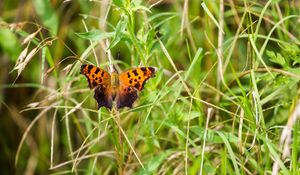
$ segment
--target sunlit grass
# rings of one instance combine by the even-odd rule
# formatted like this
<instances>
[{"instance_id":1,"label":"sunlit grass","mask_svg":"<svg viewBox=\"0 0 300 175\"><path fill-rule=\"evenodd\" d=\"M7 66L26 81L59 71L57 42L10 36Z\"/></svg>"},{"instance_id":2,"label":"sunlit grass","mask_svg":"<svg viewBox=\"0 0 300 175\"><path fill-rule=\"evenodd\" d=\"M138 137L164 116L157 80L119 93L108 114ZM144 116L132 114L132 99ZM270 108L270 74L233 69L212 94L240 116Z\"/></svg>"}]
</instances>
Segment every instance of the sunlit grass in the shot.
<instances>
[{"instance_id":1,"label":"sunlit grass","mask_svg":"<svg viewBox=\"0 0 300 175\"><path fill-rule=\"evenodd\" d=\"M14 7L15 3L6 1L18 12L27 14L16 22L11 20L11 8L5 6L0 21L0 48L7 67L0 74L9 79L1 84L1 92L10 92L1 94L1 113L6 116L1 135L4 147L3 152L8 159L7 168L2 169L3 174L12 173L61 174L227 174L296 174L300 171L299 162L299 90L298 83L300 78L299 17L297 1L287 2L217 1L162 1L152 2L119 0L82 2L71 1L57 4L47 1L35 1L26 3L20 6L35 8L37 14ZM155 78L150 79L145 85L133 107L119 110L97 109L97 104L85 78L79 72L80 66L87 63L98 66L108 71L113 67L120 72L139 66L154 66L158 68ZM17 140L10 140L14 135Z\"/></svg>"}]
</instances>

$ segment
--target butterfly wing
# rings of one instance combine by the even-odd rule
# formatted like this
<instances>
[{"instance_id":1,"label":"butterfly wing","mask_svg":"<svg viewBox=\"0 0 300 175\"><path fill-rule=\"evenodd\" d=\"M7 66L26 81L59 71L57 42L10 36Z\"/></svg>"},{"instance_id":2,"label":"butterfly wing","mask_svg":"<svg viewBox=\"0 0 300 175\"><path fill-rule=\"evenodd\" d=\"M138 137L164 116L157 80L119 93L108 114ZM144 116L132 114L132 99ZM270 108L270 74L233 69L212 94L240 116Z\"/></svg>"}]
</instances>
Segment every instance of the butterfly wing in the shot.
<instances>
[{"instance_id":1,"label":"butterfly wing","mask_svg":"<svg viewBox=\"0 0 300 175\"><path fill-rule=\"evenodd\" d=\"M134 102L138 97L138 90L136 88L128 86L120 85L118 94L116 98L116 105L117 109L119 109L123 107L127 107L131 108Z\"/></svg>"},{"instance_id":2,"label":"butterfly wing","mask_svg":"<svg viewBox=\"0 0 300 175\"><path fill-rule=\"evenodd\" d=\"M85 65L87 64L81 66L81 68L80 73L86 76L87 80L88 80L89 86L90 89L94 89L97 86L101 84L110 84L110 77L111 77L109 73L93 65Z\"/></svg>"},{"instance_id":3,"label":"butterfly wing","mask_svg":"<svg viewBox=\"0 0 300 175\"><path fill-rule=\"evenodd\" d=\"M120 74L119 78L120 84L122 84L125 86L135 87L138 91L141 91L143 89L144 85L148 79L154 76L156 71L156 68L152 67L138 67L138 68L126 71L121 74Z\"/></svg>"},{"instance_id":4,"label":"butterfly wing","mask_svg":"<svg viewBox=\"0 0 300 175\"><path fill-rule=\"evenodd\" d=\"M94 97L96 100L98 104L98 108L105 106L105 107L110 109L112 108L111 81L111 77L109 73L93 65L82 65L81 68L80 73L84 75L87 79L89 84L89 88L92 89L94 89Z\"/></svg>"},{"instance_id":5,"label":"butterfly wing","mask_svg":"<svg viewBox=\"0 0 300 175\"><path fill-rule=\"evenodd\" d=\"M103 106L109 109L112 109L112 100L113 102L111 92L111 86L102 85L102 84L98 86L97 86L94 91L94 97L96 100L98 104L98 109L102 107Z\"/></svg>"},{"instance_id":6,"label":"butterfly wing","mask_svg":"<svg viewBox=\"0 0 300 175\"><path fill-rule=\"evenodd\" d=\"M154 76L156 71L156 68L152 67L138 67L138 68L130 70L124 72L119 75L119 87L118 94L116 98L116 104L117 108L128 107L132 108L132 105L137 98L138 96L138 92L142 90L146 82L149 78Z\"/></svg>"}]
</instances>

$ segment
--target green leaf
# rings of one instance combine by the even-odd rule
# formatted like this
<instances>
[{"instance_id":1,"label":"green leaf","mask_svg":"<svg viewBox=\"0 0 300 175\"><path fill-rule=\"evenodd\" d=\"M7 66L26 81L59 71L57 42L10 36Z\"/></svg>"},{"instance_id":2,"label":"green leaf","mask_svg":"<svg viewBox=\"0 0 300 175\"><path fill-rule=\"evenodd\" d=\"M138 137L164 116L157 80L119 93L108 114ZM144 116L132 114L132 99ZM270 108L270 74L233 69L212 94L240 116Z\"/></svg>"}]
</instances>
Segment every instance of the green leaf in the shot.
<instances>
[{"instance_id":1,"label":"green leaf","mask_svg":"<svg viewBox=\"0 0 300 175\"><path fill-rule=\"evenodd\" d=\"M216 132L218 131L210 130L210 128L207 132L206 141L212 143L223 143L223 139L219 136L220 131ZM197 126L192 126L190 127L190 131L191 131L197 135L202 140L204 139L204 135L205 131L204 128ZM232 143L236 143L238 142L238 138L234 135L232 133L222 132L222 134L228 141Z\"/></svg>"},{"instance_id":2,"label":"green leaf","mask_svg":"<svg viewBox=\"0 0 300 175\"><path fill-rule=\"evenodd\" d=\"M300 68L288 68L288 70L287 68L288 72L290 72L296 74L300 76Z\"/></svg>"},{"instance_id":3,"label":"green leaf","mask_svg":"<svg viewBox=\"0 0 300 175\"><path fill-rule=\"evenodd\" d=\"M8 29L2 28L4 29L0 29L0 52L3 51L8 55L9 55L9 57L13 62L17 60L18 57L21 52L20 47L21 49L21 47L15 34Z\"/></svg>"},{"instance_id":4,"label":"green leaf","mask_svg":"<svg viewBox=\"0 0 300 175\"><path fill-rule=\"evenodd\" d=\"M257 135L261 138L260 139L264 141L265 144L263 145L266 145L266 149L268 149L270 153L270 155L274 161L276 161L281 169L281 174L288 175L290 174L289 171L282 160L279 154L279 153L277 146L272 143L272 141L270 141L268 137L265 137Z\"/></svg>"},{"instance_id":5,"label":"green leaf","mask_svg":"<svg viewBox=\"0 0 300 175\"><path fill-rule=\"evenodd\" d=\"M122 7L126 7L124 5L124 3L125 5L124 0L113 0L113 3L119 7L124 8Z\"/></svg>"},{"instance_id":6,"label":"green leaf","mask_svg":"<svg viewBox=\"0 0 300 175\"><path fill-rule=\"evenodd\" d=\"M91 30L91 31L80 33L74 33L78 36L84 39L93 40L97 40L97 41L112 37L115 35L115 32L105 32L98 30Z\"/></svg>"},{"instance_id":7,"label":"green leaf","mask_svg":"<svg viewBox=\"0 0 300 175\"><path fill-rule=\"evenodd\" d=\"M276 63L283 66L284 64L285 66L286 62L283 56L279 53L276 54L272 51L266 51L266 54L270 57L270 61L274 63Z\"/></svg>"},{"instance_id":8,"label":"green leaf","mask_svg":"<svg viewBox=\"0 0 300 175\"><path fill-rule=\"evenodd\" d=\"M35 9L37 13L40 17L43 23L46 27L48 27L52 34L56 35L57 34L59 22L58 17L52 7L49 0L35 0L33 1L35 8Z\"/></svg>"},{"instance_id":9,"label":"green leaf","mask_svg":"<svg viewBox=\"0 0 300 175\"><path fill-rule=\"evenodd\" d=\"M133 6L139 6L142 2L142 0L132 0L131 3Z\"/></svg>"},{"instance_id":10,"label":"green leaf","mask_svg":"<svg viewBox=\"0 0 300 175\"><path fill-rule=\"evenodd\" d=\"M236 157L230 144L228 139L224 134L223 132L217 131L216 132L221 138L227 149L228 153L233 165L235 170L235 174L239 175L240 173L240 171L237 160L236 161Z\"/></svg>"},{"instance_id":11,"label":"green leaf","mask_svg":"<svg viewBox=\"0 0 300 175\"><path fill-rule=\"evenodd\" d=\"M297 45L293 44L287 44L283 45L280 45L280 47L281 47L283 51L282 50L283 55L285 55L288 59L293 61L292 64L293 65L298 64L296 63L300 63L300 49Z\"/></svg>"},{"instance_id":12,"label":"green leaf","mask_svg":"<svg viewBox=\"0 0 300 175\"><path fill-rule=\"evenodd\" d=\"M170 151L167 151L163 152L156 156L151 158L149 162L146 164L145 169L140 169L136 174L136 175L153 174L158 168L172 152Z\"/></svg>"},{"instance_id":13,"label":"green leaf","mask_svg":"<svg viewBox=\"0 0 300 175\"><path fill-rule=\"evenodd\" d=\"M285 52L293 56L295 56L299 54L300 50L300 49L297 45L293 44L287 44L283 46L283 48L284 52Z\"/></svg>"},{"instance_id":14,"label":"green leaf","mask_svg":"<svg viewBox=\"0 0 300 175\"><path fill-rule=\"evenodd\" d=\"M129 18L125 17L121 19L118 23L115 29L115 34L113 40L111 42L109 47L107 48L109 49L113 48L115 45L119 43L120 40L121 42L121 38L122 39L126 36L125 31L127 26L128 20L128 19Z\"/></svg>"}]
</instances>

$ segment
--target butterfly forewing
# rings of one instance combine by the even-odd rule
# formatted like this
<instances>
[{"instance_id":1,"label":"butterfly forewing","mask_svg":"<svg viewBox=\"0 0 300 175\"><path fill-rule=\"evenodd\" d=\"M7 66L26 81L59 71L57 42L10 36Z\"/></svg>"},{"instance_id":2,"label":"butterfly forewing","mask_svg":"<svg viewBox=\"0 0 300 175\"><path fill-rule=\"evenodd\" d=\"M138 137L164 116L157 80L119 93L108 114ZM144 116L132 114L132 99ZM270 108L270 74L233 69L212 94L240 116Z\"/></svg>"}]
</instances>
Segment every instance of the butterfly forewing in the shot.
<instances>
[{"instance_id":1,"label":"butterfly forewing","mask_svg":"<svg viewBox=\"0 0 300 175\"><path fill-rule=\"evenodd\" d=\"M110 85L110 74L107 72L95 66L91 65L83 65L82 64L80 73L86 76L87 79L89 84L89 88L92 89L101 84Z\"/></svg>"},{"instance_id":2,"label":"butterfly forewing","mask_svg":"<svg viewBox=\"0 0 300 175\"><path fill-rule=\"evenodd\" d=\"M120 84L122 84L125 86L135 87L137 90L141 91L143 88L146 81L151 77L155 75L156 69L157 68L151 67L138 67L138 68L126 71L120 74L119 78Z\"/></svg>"},{"instance_id":3,"label":"butterfly forewing","mask_svg":"<svg viewBox=\"0 0 300 175\"><path fill-rule=\"evenodd\" d=\"M91 65L82 65L81 68L81 74L85 75L88 81L90 90L91 89L94 89L94 97L96 100L98 104L98 108L104 106L109 109L113 108L112 107L111 85L110 82L111 77L109 73L95 66Z\"/></svg>"},{"instance_id":4,"label":"butterfly forewing","mask_svg":"<svg viewBox=\"0 0 300 175\"><path fill-rule=\"evenodd\" d=\"M131 108L134 102L138 97L138 91L141 91L143 88L145 83L150 77L154 76L156 69L153 67L140 67L135 69L129 70L124 72L119 75L119 91L116 100L116 107L118 108L127 107Z\"/></svg>"}]
</instances>

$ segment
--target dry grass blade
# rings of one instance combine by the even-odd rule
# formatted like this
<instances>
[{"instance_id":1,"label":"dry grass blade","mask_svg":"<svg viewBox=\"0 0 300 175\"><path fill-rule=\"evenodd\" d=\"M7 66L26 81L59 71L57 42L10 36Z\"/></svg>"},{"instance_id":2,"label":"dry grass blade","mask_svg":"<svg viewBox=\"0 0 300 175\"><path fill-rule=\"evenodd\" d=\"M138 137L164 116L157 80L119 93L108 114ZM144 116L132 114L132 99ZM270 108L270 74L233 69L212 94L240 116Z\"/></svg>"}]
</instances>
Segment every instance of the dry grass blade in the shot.
<instances>
[{"instance_id":1,"label":"dry grass blade","mask_svg":"<svg viewBox=\"0 0 300 175\"><path fill-rule=\"evenodd\" d=\"M201 4L201 6L202 6L204 10L212 20L218 28L223 34L225 34L224 30L222 28L213 15L210 11L209 9L203 1Z\"/></svg>"},{"instance_id":2,"label":"dry grass blade","mask_svg":"<svg viewBox=\"0 0 300 175\"><path fill-rule=\"evenodd\" d=\"M15 165L17 165L19 158L20 152L24 142L29 132L34 125L40 118L44 116L44 114L51 109L52 109L53 106L57 105L57 103L55 103L50 106L41 111L39 115L37 115L27 128L23 135L21 140L18 146L18 147L15 160Z\"/></svg>"},{"instance_id":3,"label":"dry grass blade","mask_svg":"<svg viewBox=\"0 0 300 175\"><path fill-rule=\"evenodd\" d=\"M292 130L293 126L296 122L299 117L300 119L300 100L298 100L297 104L294 109L291 113L289 117L288 121L281 134L280 143L279 148L282 148L282 154L281 158L284 159L285 159L290 156L290 146L292 139ZM278 174L279 170L279 165L278 161L275 161L272 168L272 175L274 175Z\"/></svg>"},{"instance_id":4,"label":"dry grass blade","mask_svg":"<svg viewBox=\"0 0 300 175\"><path fill-rule=\"evenodd\" d=\"M104 156L114 158L114 152L112 151L103 151L103 152L92 154L85 156L79 157L77 161L80 161L86 159L100 156ZM64 166L70 164L74 162L74 160L69 160L71 161L67 161L60 164L56 165L49 169L52 170L53 170Z\"/></svg>"},{"instance_id":5,"label":"dry grass blade","mask_svg":"<svg viewBox=\"0 0 300 175\"><path fill-rule=\"evenodd\" d=\"M74 172L75 168L76 167L79 156L85 145L85 144L92 135L97 128L96 126L95 128L93 128L91 132L89 134L84 140L79 149L77 152L77 154L74 160L73 167L72 168L72 172Z\"/></svg>"},{"instance_id":6,"label":"dry grass blade","mask_svg":"<svg viewBox=\"0 0 300 175\"><path fill-rule=\"evenodd\" d=\"M22 63L23 62L25 57L26 57L28 50L28 48L29 44L20 54L17 60L17 64Z\"/></svg>"},{"instance_id":7,"label":"dry grass blade","mask_svg":"<svg viewBox=\"0 0 300 175\"><path fill-rule=\"evenodd\" d=\"M244 154L244 149L242 140L243 132L244 115L244 109L239 107L240 109L240 118L239 123L238 138L238 144L240 153Z\"/></svg>"},{"instance_id":8,"label":"dry grass blade","mask_svg":"<svg viewBox=\"0 0 300 175\"><path fill-rule=\"evenodd\" d=\"M222 29L224 28L224 1L222 0L220 0L220 15L219 19L220 27L218 31L218 46L217 50L218 64L218 73L217 80L218 86L220 86L220 80L224 85L225 83L223 75L223 47L222 49L224 37L224 33ZM219 87L217 88L219 89Z\"/></svg>"},{"instance_id":9,"label":"dry grass blade","mask_svg":"<svg viewBox=\"0 0 300 175\"><path fill-rule=\"evenodd\" d=\"M188 20L188 15L187 17L188 13L188 0L185 0L184 2L184 6L182 14L181 26L180 33L181 38L183 34L183 32L184 26L187 20Z\"/></svg>"},{"instance_id":10,"label":"dry grass blade","mask_svg":"<svg viewBox=\"0 0 300 175\"><path fill-rule=\"evenodd\" d=\"M300 92L299 88L300 72L300 35L298 27L299 19L299 1L273 1L228 0L212 1L186 0L94 0L86 1L62 0L62 4L56 4L51 1L26 1L26 3L17 3L13 0L2 0L0 4L0 114L4 116L0 128L6 132L0 133L1 145L0 174L43 174L47 173L60 174L172 174L267 174L299 174L299 142ZM138 95L137 101L132 108L113 109L97 108L97 102L101 104L112 101L112 106L116 107L115 100L132 100L136 93L129 90L133 83L144 86L149 68L141 68L131 72L125 76L120 76L124 70L130 70L136 66L155 67L159 68L155 76ZM88 74L80 75L81 64L93 64L101 69L87 66ZM90 89L87 85L95 85L104 101L95 100L95 89ZM17 23L7 23L20 20L26 21ZM102 69L109 73L118 73L107 75ZM80 11L79 19L75 16Z\"/></svg>"},{"instance_id":11,"label":"dry grass blade","mask_svg":"<svg viewBox=\"0 0 300 175\"><path fill-rule=\"evenodd\" d=\"M40 102L35 102L28 104L27 107L30 108L35 108L39 106L40 104Z\"/></svg>"},{"instance_id":12,"label":"dry grass blade","mask_svg":"<svg viewBox=\"0 0 300 175\"><path fill-rule=\"evenodd\" d=\"M20 57L20 61L23 61L21 62L17 62L17 63L13 70L11 71L17 70L17 76L14 82L16 81L22 72L33 57L38 51L38 47L34 48L25 58L26 59L21 58L24 56L22 54L22 57ZM25 52L24 53L25 55Z\"/></svg>"},{"instance_id":13,"label":"dry grass blade","mask_svg":"<svg viewBox=\"0 0 300 175\"><path fill-rule=\"evenodd\" d=\"M178 70L176 66L173 61L173 60L167 50L162 42L158 37L157 40L158 40L161 47L165 55L168 59L168 61L169 61L173 68L176 72L177 74ZM178 76L188 94L192 97L192 93L190 91L188 87L184 81L184 80L180 74L178 74Z\"/></svg>"},{"instance_id":14,"label":"dry grass blade","mask_svg":"<svg viewBox=\"0 0 300 175\"><path fill-rule=\"evenodd\" d=\"M55 124L57 113L58 110L56 108L53 116L53 119L51 129L51 146L50 151L51 149L50 154L50 170L53 166L54 158L54 146L55 130Z\"/></svg>"},{"instance_id":15,"label":"dry grass blade","mask_svg":"<svg viewBox=\"0 0 300 175\"><path fill-rule=\"evenodd\" d=\"M190 117L192 109L193 100L191 97L190 102L188 117L188 121L187 125L186 138L185 153L185 173L188 174L188 148L190 136Z\"/></svg>"},{"instance_id":16,"label":"dry grass blade","mask_svg":"<svg viewBox=\"0 0 300 175\"><path fill-rule=\"evenodd\" d=\"M138 156L131 143L130 142L130 141L127 136L122 127L118 121L114 116L113 118L119 129L123 135L128 144L130 148L134 154L139 163L144 170L145 170L145 168L143 164ZM118 117L120 116L115 116Z\"/></svg>"},{"instance_id":17,"label":"dry grass blade","mask_svg":"<svg viewBox=\"0 0 300 175\"><path fill-rule=\"evenodd\" d=\"M203 167L204 159L204 155L206 140L208 128L209 121L213 113L213 108L208 108L207 111L207 116L206 121L205 130L203 138L203 143L202 147L201 160L199 175L202 175Z\"/></svg>"},{"instance_id":18,"label":"dry grass blade","mask_svg":"<svg viewBox=\"0 0 300 175\"><path fill-rule=\"evenodd\" d=\"M71 114L78 110L79 108L80 110L83 103L85 100L84 101L79 103L66 114L63 116L61 120L63 120Z\"/></svg>"},{"instance_id":19,"label":"dry grass blade","mask_svg":"<svg viewBox=\"0 0 300 175\"><path fill-rule=\"evenodd\" d=\"M39 28L37 31L29 35L23 40L22 45L23 45L30 42L36 35L37 34L41 31L42 28Z\"/></svg>"},{"instance_id":20,"label":"dry grass blade","mask_svg":"<svg viewBox=\"0 0 300 175\"><path fill-rule=\"evenodd\" d=\"M75 150L71 153L71 156L75 156L73 155L78 154L82 151L80 150L87 149L90 147L91 147L96 144L100 142L99 141L100 139L105 137L106 135L107 137L107 133L105 132L104 131L101 135L96 138L95 138L89 142L87 143L82 144L79 149Z\"/></svg>"},{"instance_id":21,"label":"dry grass blade","mask_svg":"<svg viewBox=\"0 0 300 175\"><path fill-rule=\"evenodd\" d=\"M66 76L68 73L69 73L72 68L73 64L70 64L66 66L63 70Z\"/></svg>"}]
</instances>

